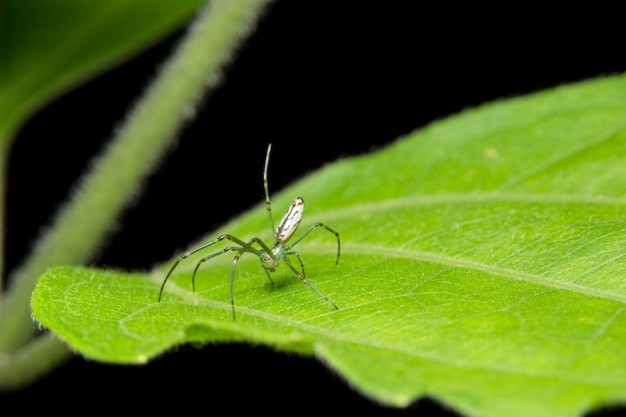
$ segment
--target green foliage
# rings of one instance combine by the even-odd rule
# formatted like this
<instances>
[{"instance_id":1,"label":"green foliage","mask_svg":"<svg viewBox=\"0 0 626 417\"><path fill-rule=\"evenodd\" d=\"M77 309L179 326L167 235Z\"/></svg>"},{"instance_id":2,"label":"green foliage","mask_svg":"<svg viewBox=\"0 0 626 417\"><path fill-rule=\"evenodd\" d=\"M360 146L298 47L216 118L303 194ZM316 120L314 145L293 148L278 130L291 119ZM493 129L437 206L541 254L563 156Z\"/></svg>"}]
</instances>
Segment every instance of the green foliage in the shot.
<instances>
[{"instance_id":1,"label":"green foliage","mask_svg":"<svg viewBox=\"0 0 626 417\"><path fill-rule=\"evenodd\" d=\"M238 263L234 289L237 320L233 321L230 308L230 255L219 256L201 265L196 281L196 293L191 292L191 274L202 252L183 261L167 284L161 304L156 301L168 263L147 274L131 274L87 268L55 267L42 276L32 297L33 316L76 351L92 359L117 363L142 363L178 344L192 342L243 341L319 357L367 396L390 405L403 406L427 394L468 415L495 416L574 416L599 406L626 401L626 314L626 259L623 245L626 220L626 128L626 77L620 76L578 84L477 108L419 131L375 154L338 161L297 182L271 200L277 217L297 194L308 202L302 228L321 220L341 233L342 255L335 267L336 240L320 228L297 245L310 281L340 307L335 311L282 265L273 275L275 287L268 281L255 256L246 254ZM211 235L228 232L245 240L257 236L272 242L264 207L260 205Z\"/></svg>"},{"instance_id":2,"label":"green foliage","mask_svg":"<svg viewBox=\"0 0 626 417\"><path fill-rule=\"evenodd\" d=\"M2 64L0 75L0 130L19 125L23 120L52 98L101 72L160 39L187 20L203 1L199 0L186 0L174 2L165 0L116 0L92 2L69 0L57 0L53 2L42 0L6 0L0 7L0 60Z\"/></svg>"}]
</instances>

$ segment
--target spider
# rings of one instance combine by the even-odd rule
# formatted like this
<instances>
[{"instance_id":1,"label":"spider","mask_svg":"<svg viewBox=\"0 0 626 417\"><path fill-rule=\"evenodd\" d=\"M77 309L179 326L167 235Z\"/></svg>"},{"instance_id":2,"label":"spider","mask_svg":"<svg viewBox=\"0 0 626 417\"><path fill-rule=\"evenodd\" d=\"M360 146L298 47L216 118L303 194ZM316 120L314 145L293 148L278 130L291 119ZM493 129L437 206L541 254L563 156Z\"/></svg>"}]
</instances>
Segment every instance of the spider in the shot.
<instances>
[{"instance_id":1,"label":"spider","mask_svg":"<svg viewBox=\"0 0 626 417\"><path fill-rule=\"evenodd\" d=\"M339 308L307 280L304 270L304 264L298 252L292 250L295 246L314 230L321 227L337 237L337 250L336 265L338 264L340 253L340 238L337 232L324 224L319 222L314 224L303 234L292 243L288 243L295 233L303 217L304 201L302 197L296 197L275 229L271 208L268 184L268 169L271 147L271 142L267 149L263 178L266 208L275 242L269 247L262 239L255 237L246 242L239 238L229 234L224 234L189 251L178 257L165 277L160 289L158 301L160 303L165 285L173 271L182 260L195 253L205 249L225 239L235 243L237 245L225 247L202 258L197 263L192 276L192 289L195 293L195 276L201 264L217 256L230 251L237 251L232 263L230 285L230 297L233 320L235 320L234 290L234 279L237 262L243 253L252 253L259 257L262 266L270 282L274 284L269 272L274 272L282 260L300 280L335 309ZM292 254L300 262L301 272L294 267L289 258Z\"/></svg>"}]
</instances>

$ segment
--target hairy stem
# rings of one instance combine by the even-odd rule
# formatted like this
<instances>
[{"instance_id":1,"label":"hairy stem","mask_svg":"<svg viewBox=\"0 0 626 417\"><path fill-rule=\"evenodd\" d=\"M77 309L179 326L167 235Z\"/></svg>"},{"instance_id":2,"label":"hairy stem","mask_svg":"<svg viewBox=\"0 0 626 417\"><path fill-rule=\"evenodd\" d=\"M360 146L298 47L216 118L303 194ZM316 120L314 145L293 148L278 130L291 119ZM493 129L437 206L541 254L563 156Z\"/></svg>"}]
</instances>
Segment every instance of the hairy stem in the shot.
<instances>
[{"instance_id":1,"label":"hairy stem","mask_svg":"<svg viewBox=\"0 0 626 417\"><path fill-rule=\"evenodd\" d=\"M70 358L72 354L67 348L65 344L49 335L44 335L33 339L13 353L0 353L0 391L10 391L17 390L28 385L40 377L50 372Z\"/></svg>"}]
</instances>

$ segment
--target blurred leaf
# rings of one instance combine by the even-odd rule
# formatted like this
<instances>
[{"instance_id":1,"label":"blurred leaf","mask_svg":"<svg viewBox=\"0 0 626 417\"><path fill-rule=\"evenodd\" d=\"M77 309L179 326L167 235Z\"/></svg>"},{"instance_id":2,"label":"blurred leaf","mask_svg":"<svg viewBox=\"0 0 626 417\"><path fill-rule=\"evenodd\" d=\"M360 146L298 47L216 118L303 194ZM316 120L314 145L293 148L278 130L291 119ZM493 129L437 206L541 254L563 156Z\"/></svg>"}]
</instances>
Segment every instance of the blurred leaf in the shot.
<instances>
[{"instance_id":1,"label":"blurred leaf","mask_svg":"<svg viewBox=\"0 0 626 417\"><path fill-rule=\"evenodd\" d=\"M110 0L94 1L72 0L4 0L0 6L0 102L0 132L10 132L16 129L22 121L53 98L120 62L159 40L189 19L202 2L201 0L184 0L175 2L168 0ZM10 135L6 134L1 140L10 140Z\"/></svg>"},{"instance_id":2,"label":"blurred leaf","mask_svg":"<svg viewBox=\"0 0 626 417\"><path fill-rule=\"evenodd\" d=\"M622 76L578 84L477 108L424 129L375 154L339 161L296 183L271 201L277 217L295 195L303 195L308 205L302 229L320 220L341 233L342 251L339 265L335 267L336 240L321 227L297 245L310 282L340 307L337 312L282 266L273 274L273 287L253 254L247 254L238 262L234 290L237 320L232 320L230 300L231 255L219 256L201 265L196 281L196 294L191 292L191 274L199 258L212 252L208 249L183 261L166 286L162 303L156 301L168 264L150 274L129 274L85 268L56 267L40 279L32 299L33 317L80 353L91 359L119 363L143 363L178 343L201 341L247 341L319 357L367 396L390 405L404 406L427 394L468 415L495 416L574 416L603 405L626 400L626 314L626 257L623 244L626 227L626 79ZM272 243L264 206L260 205L211 236L225 231L245 240L257 235ZM270 173L282 165L277 161L270 168Z\"/></svg>"}]
</instances>

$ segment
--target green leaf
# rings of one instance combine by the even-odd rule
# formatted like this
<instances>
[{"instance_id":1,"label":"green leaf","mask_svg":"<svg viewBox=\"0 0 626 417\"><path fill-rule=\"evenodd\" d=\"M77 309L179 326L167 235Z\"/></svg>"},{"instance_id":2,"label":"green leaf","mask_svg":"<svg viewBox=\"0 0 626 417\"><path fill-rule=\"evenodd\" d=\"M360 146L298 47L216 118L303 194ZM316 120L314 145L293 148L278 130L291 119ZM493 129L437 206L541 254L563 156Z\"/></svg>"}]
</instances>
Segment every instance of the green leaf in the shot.
<instances>
[{"instance_id":1,"label":"green leaf","mask_svg":"<svg viewBox=\"0 0 626 417\"><path fill-rule=\"evenodd\" d=\"M168 0L108 0L95 2L78 0L56 0L52 2L45 0L5 0L0 7L0 61L2 65L0 72L0 131L13 130L27 117L44 104L64 91L109 68L161 38L189 19L203 0L185 0L173 2ZM0 136L4 140L10 139L10 135Z\"/></svg>"},{"instance_id":2,"label":"green leaf","mask_svg":"<svg viewBox=\"0 0 626 417\"><path fill-rule=\"evenodd\" d=\"M162 303L157 303L160 285L171 263L148 274L131 274L87 268L55 267L40 279L32 298L33 317L87 358L116 363L143 363L173 346L185 342L240 341L263 344L320 358L367 396L389 405L404 406L426 394L467 415L496 416L576 416L585 411L626 401L626 254L623 243L626 230L626 78L622 76L595 80L484 106L434 124L374 154L337 161L272 197L272 207L278 217L296 195L303 195L308 206L301 230L320 220L340 233L342 245L339 265L335 267L336 239L320 227L297 245L311 283L340 307L338 312L297 279L284 264L272 275L275 285L270 283L254 255L245 254L237 265L234 292L237 320L232 319L230 300L231 255L219 256L201 265L196 280L196 293L191 292L191 275L198 260L212 251L202 251L182 261L165 287ZM207 237L227 232L246 240L256 235L272 242L263 204ZM281 163L270 161L270 175Z\"/></svg>"}]
</instances>

